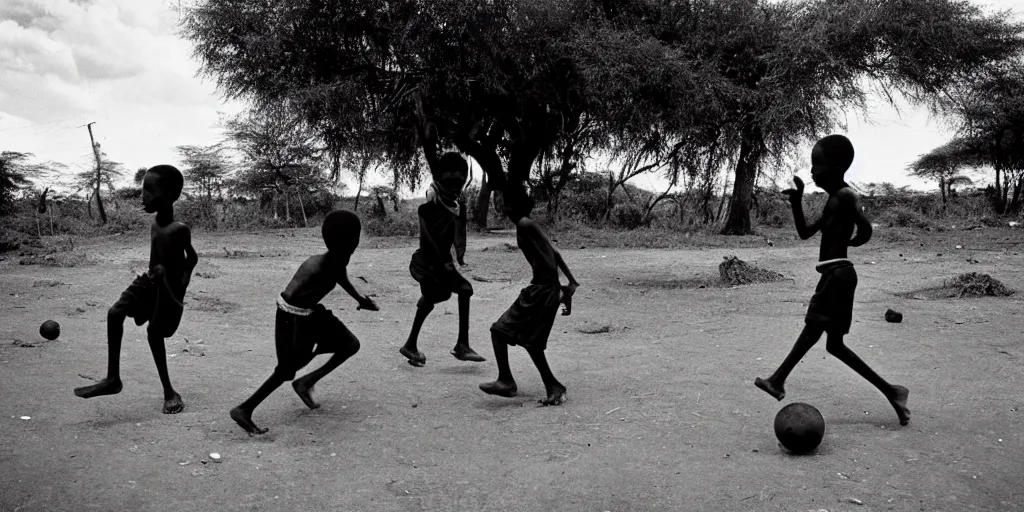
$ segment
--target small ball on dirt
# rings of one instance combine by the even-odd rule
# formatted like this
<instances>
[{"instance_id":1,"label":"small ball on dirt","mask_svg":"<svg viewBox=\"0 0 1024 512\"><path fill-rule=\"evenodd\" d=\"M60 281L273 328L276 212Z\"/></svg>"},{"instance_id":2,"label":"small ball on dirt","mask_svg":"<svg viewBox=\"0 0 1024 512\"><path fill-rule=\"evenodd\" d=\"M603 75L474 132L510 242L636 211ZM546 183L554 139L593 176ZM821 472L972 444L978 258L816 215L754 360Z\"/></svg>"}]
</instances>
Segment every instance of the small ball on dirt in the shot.
<instances>
[{"instance_id":1,"label":"small ball on dirt","mask_svg":"<svg viewBox=\"0 0 1024 512\"><path fill-rule=\"evenodd\" d=\"M39 331L40 335L44 338L51 341L57 339L60 334L60 326L55 320L47 320L41 324Z\"/></svg>"},{"instance_id":2,"label":"small ball on dirt","mask_svg":"<svg viewBox=\"0 0 1024 512\"><path fill-rule=\"evenodd\" d=\"M892 309L888 309L885 313L885 320L890 323L901 323L903 318L903 314Z\"/></svg>"},{"instance_id":3,"label":"small ball on dirt","mask_svg":"<svg viewBox=\"0 0 1024 512\"><path fill-rule=\"evenodd\" d=\"M787 405L777 413L774 423L774 430L779 441L786 449L795 454L801 454L809 452L819 445L824 435L825 425L822 415L816 408L808 404L799 402Z\"/></svg>"}]
</instances>

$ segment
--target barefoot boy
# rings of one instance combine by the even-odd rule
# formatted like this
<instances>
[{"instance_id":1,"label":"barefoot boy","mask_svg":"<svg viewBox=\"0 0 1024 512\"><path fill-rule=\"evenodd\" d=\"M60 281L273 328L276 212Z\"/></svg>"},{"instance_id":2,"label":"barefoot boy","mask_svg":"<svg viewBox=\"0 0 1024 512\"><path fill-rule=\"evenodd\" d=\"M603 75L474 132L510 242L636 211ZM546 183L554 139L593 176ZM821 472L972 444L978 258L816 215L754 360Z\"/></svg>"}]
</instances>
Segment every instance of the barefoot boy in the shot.
<instances>
[{"instance_id":1,"label":"barefoot boy","mask_svg":"<svg viewBox=\"0 0 1024 512\"><path fill-rule=\"evenodd\" d=\"M301 264L292 279L277 300L275 341L278 364L269 378L245 401L230 411L230 417L250 435L267 433L268 429L258 427L251 418L254 409L283 383L294 378L297 371L306 366L316 355L330 353L331 357L321 368L293 381L292 386L305 405L313 410L321 406L310 396L315 384L359 350L359 341L334 314L319 303L338 284L359 303L357 309L377 311L378 307L371 299L358 293L347 277L346 268L354 251L358 246L361 227L359 218L350 211L333 211L325 218L322 227L322 235L328 250L323 254L310 257Z\"/></svg>"},{"instance_id":2,"label":"barefoot boy","mask_svg":"<svg viewBox=\"0 0 1024 512\"><path fill-rule=\"evenodd\" d=\"M151 231L151 252L148 272L137 277L108 311L107 321L108 339L108 368L106 378L93 385L74 389L75 394L84 398L116 394L123 390L119 374L119 362L124 320L128 317L133 317L137 326L149 322L147 332L149 345L153 354L164 393L163 414L179 413L183 408L181 397L172 387L168 375L164 339L173 335L182 317L185 293L198 258L192 244L189 226L173 220L173 203L178 199L183 187L183 176L177 169L168 165L160 165L147 170L143 180L142 205L147 213L157 213Z\"/></svg>"},{"instance_id":3,"label":"barefoot boy","mask_svg":"<svg viewBox=\"0 0 1024 512\"><path fill-rule=\"evenodd\" d=\"M433 179L428 194L428 201L418 208L420 228L420 247L414 252L410 264L410 274L420 285L421 293L410 334L400 352L413 366L423 366L426 361L425 355L418 350L418 336L425 320L436 304L449 300L453 293L458 296L459 324L457 341L450 354L463 361L480 362L485 360L469 347L469 323L470 301L473 291L471 284L456 270L451 253L454 244L459 263L464 265L466 218L465 206L460 201L461 192L467 180L468 168L466 161L457 153L447 153L438 159L432 147L426 151Z\"/></svg>"},{"instance_id":4,"label":"barefoot boy","mask_svg":"<svg viewBox=\"0 0 1024 512\"><path fill-rule=\"evenodd\" d=\"M870 239L873 227L865 216L857 194L844 181L844 174L853 161L854 150L850 141L842 135L831 135L818 141L812 151L812 178L815 184L827 192L829 197L820 219L808 226L802 209L803 181L797 177L793 178L797 188L783 191L789 197L799 237L806 240L820 230L822 234L817 270L821 277L809 305L805 320L806 325L789 354L778 369L768 379L756 378L755 385L780 401L785 397L784 385L787 377L799 361L820 338L823 333L827 333L826 349L880 390L894 408L902 425L909 424L910 414L907 404L909 391L903 386L891 385L878 375L843 343L843 336L849 332L857 277L853 264L847 257L848 247L859 247ZM851 240L855 226L856 234Z\"/></svg>"},{"instance_id":5,"label":"barefoot boy","mask_svg":"<svg viewBox=\"0 0 1024 512\"><path fill-rule=\"evenodd\" d=\"M534 204L522 187L510 184L504 196L506 214L516 225L517 243L533 270L533 278L530 285L523 289L515 302L491 327L492 342L499 373L496 381L479 385L480 389L489 394L513 398L517 392L517 386L511 373L508 360L508 345L519 345L526 349L540 373L546 389L547 397L539 402L545 405L561 405L567 389L554 376L546 359L545 350L560 302L565 304L562 315L571 315L571 299L578 285L558 250L554 248L536 222L529 218ZM561 286L558 273L560 268L568 280L568 286Z\"/></svg>"}]
</instances>

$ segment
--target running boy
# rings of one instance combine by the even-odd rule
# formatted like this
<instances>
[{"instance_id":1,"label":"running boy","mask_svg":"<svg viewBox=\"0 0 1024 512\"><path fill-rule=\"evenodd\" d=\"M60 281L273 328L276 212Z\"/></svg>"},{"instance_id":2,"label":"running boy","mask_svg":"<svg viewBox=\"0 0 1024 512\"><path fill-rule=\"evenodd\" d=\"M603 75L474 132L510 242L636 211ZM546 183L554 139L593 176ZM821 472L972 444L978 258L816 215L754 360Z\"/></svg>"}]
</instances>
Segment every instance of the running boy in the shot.
<instances>
[{"instance_id":1,"label":"running boy","mask_svg":"<svg viewBox=\"0 0 1024 512\"><path fill-rule=\"evenodd\" d=\"M436 304L449 300L454 292L458 298L459 322L457 342L450 353L456 358L464 361L481 362L486 360L469 347L469 324L470 302L473 291L471 284L456 270L451 254L454 245L458 262L464 265L463 257L466 245L466 212L461 200L461 192L467 181L468 165L458 153L449 152L438 158L432 143L425 150L433 179L428 192L428 201L418 207L420 230L420 246L413 254L410 264L410 274L420 284L421 293L411 331L406 342L399 351L414 366L423 366L426 361L425 355L418 350L418 336L425 320Z\"/></svg>"},{"instance_id":2,"label":"running boy","mask_svg":"<svg viewBox=\"0 0 1024 512\"><path fill-rule=\"evenodd\" d=\"M174 414L183 410L183 403L179 394L173 389L168 376L164 339L173 335L179 325L183 312L183 301L192 272L199 259L191 243L191 234L188 225L173 220L173 203L178 199L183 187L183 176L174 166L160 165L148 169L143 180L142 206L146 213L157 213L151 231L151 251L148 271L138 276L108 311L107 320L108 342L108 366L106 378L95 384L74 389L76 395L85 398L118 393L123 389L119 374L119 362L124 320L131 316L139 327L148 321L147 337L164 391L163 414Z\"/></svg>"},{"instance_id":3,"label":"running boy","mask_svg":"<svg viewBox=\"0 0 1024 512\"><path fill-rule=\"evenodd\" d=\"M844 174L854 159L854 149L850 141L842 135L831 135L818 141L812 151L812 178L815 184L827 192L829 197L820 219L808 226L802 209L803 183L799 177L794 177L796 188L783 191L789 198L800 238L806 240L820 230L822 234L817 270L821 277L809 305L805 320L806 324L790 353L775 372L768 379L756 378L755 385L780 401L785 397L784 385L787 377L799 361L820 338L823 333L827 333L826 350L870 382L883 393L897 413L901 425L908 425L911 411L907 408L908 388L890 384L877 374L843 343L843 336L849 332L857 277L853 264L847 257L848 247L858 247L865 244L871 237L872 227L864 213L858 196L844 181ZM856 226L856 235L851 238Z\"/></svg>"},{"instance_id":4,"label":"running boy","mask_svg":"<svg viewBox=\"0 0 1024 512\"><path fill-rule=\"evenodd\" d=\"M354 251L358 247L361 225L359 218L354 213L342 210L332 212L325 217L322 227L322 235L328 250L323 254L311 256L301 264L292 279L277 299L275 342L278 364L269 378L245 401L230 411L230 417L250 435L267 433L268 429L259 427L250 419L254 409L284 382L294 379L296 372L307 365L316 355L330 353L331 357L321 368L293 381L292 387L307 407L317 409L321 405L314 401L311 394L316 383L358 351L360 347L359 341L334 314L319 303L337 284L357 301L359 309L377 311L378 307L369 297L359 294L348 279L346 268Z\"/></svg>"},{"instance_id":5,"label":"running boy","mask_svg":"<svg viewBox=\"0 0 1024 512\"><path fill-rule=\"evenodd\" d=\"M508 345L519 345L526 349L540 373L546 389L547 397L539 401L544 405L560 405L564 400L566 389L554 376L546 359L545 350L560 302L564 304L563 315L571 314L572 297L578 285L558 250L554 248L537 223L528 217L533 210L533 203L522 187L510 183L504 194L505 213L516 226L517 242L533 271L533 278L530 284L522 290L517 300L491 327L492 343L499 372L497 381L481 384L480 389L489 394L513 398L517 392L517 386L510 369L508 358ZM560 268L568 280L568 286L561 286L558 272Z\"/></svg>"}]
</instances>

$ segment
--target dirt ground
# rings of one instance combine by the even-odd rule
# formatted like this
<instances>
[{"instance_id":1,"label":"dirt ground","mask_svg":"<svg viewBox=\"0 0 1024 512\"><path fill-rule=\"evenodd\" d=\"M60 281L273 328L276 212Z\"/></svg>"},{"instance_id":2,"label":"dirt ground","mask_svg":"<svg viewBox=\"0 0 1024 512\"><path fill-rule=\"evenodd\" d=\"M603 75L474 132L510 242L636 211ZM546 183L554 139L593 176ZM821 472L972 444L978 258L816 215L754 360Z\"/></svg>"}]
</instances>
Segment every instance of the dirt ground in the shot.
<instances>
[{"instance_id":1,"label":"dirt ground","mask_svg":"<svg viewBox=\"0 0 1024 512\"><path fill-rule=\"evenodd\" d=\"M570 390L564 407L536 407L545 389L524 351L512 349L511 360L521 396L507 400L482 394L476 386L496 375L487 329L529 279L528 268L509 235L472 236L465 271L474 284L471 342L489 362L464 364L448 355L456 334L456 301L437 307L420 337L428 366L414 369L397 352L410 327L419 288L407 272L414 239L364 240L348 269L358 289L376 296L381 312L364 312L339 289L324 300L362 341L362 350L315 389L321 410L307 411L288 386L276 392L254 413L255 422L272 430L263 437L248 437L226 414L268 376L275 364L272 334L275 298L303 258L322 248L316 229L253 234L196 234L200 256L181 327L168 344L170 375L187 404L179 415L162 415L160 387L142 329L127 322L122 363L123 393L83 401L71 391L105 375L105 312L145 263L147 243L134 234L97 240L76 247L88 263L71 268L19 265L16 254L0 261L0 511L160 510L269 511L273 510L716 511L1024 510L1024 371L1024 297L923 301L904 294L968 271L987 272L1024 292L1024 232L986 229L903 236L880 228L871 244L851 251L861 279L848 344L885 378L910 388L911 424L902 428L881 394L825 352L823 341L809 353L787 382L788 398L780 404L753 386L754 376L770 374L793 344L818 275L813 269L817 239L799 243L790 232L779 232L772 247L755 237L737 241L737 248L692 246L671 250L581 249L566 242L560 247L581 283L572 317L558 317L548 353L554 371ZM823 444L810 456L788 456L778 448L771 422L782 405L796 400L817 406L828 423ZM695 278L717 275L717 264L729 254L785 274L786 282L736 287L692 287ZM44 342L36 331L45 319L59 320L63 331L58 341ZM905 313L903 324L886 324L882 315L890 307Z\"/></svg>"}]
</instances>

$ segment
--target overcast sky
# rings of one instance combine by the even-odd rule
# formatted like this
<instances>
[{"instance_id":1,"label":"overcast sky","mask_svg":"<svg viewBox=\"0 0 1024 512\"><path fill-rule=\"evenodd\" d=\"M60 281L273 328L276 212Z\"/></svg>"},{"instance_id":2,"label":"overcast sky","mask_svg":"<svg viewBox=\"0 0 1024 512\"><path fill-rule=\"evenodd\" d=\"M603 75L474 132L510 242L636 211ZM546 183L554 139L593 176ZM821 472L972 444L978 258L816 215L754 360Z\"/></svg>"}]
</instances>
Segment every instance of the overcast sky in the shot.
<instances>
[{"instance_id":1,"label":"overcast sky","mask_svg":"<svg viewBox=\"0 0 1024 512\"><path fill-rule=\"evenodd\" d=\"M177 16L168 0L0 0L0 149L34 153L38 159L67 163L73 170L90 166L91 150L85 124L91 122L96 139L111 159L123 163L129 170L164 163L178 164L174 146L186 144L208 145L222 138L217 124L223 113L237 112L239 106L225 103L212 83L196 78L197 63L191 59L191 45L177 36ZM920 188L933 186L906 178L904 168L919 155L948 140L950 133L942 123L921 110L906 108L900 113L880 100L873 107L869 121L851 115L846 133L856 146L857 158L847 178L856 182L888 182ZM978 0L988 7L1024 12L1024 0ZM637 184L657 185L658 180L642 179Z\"/></svg>"}]
</instances>

